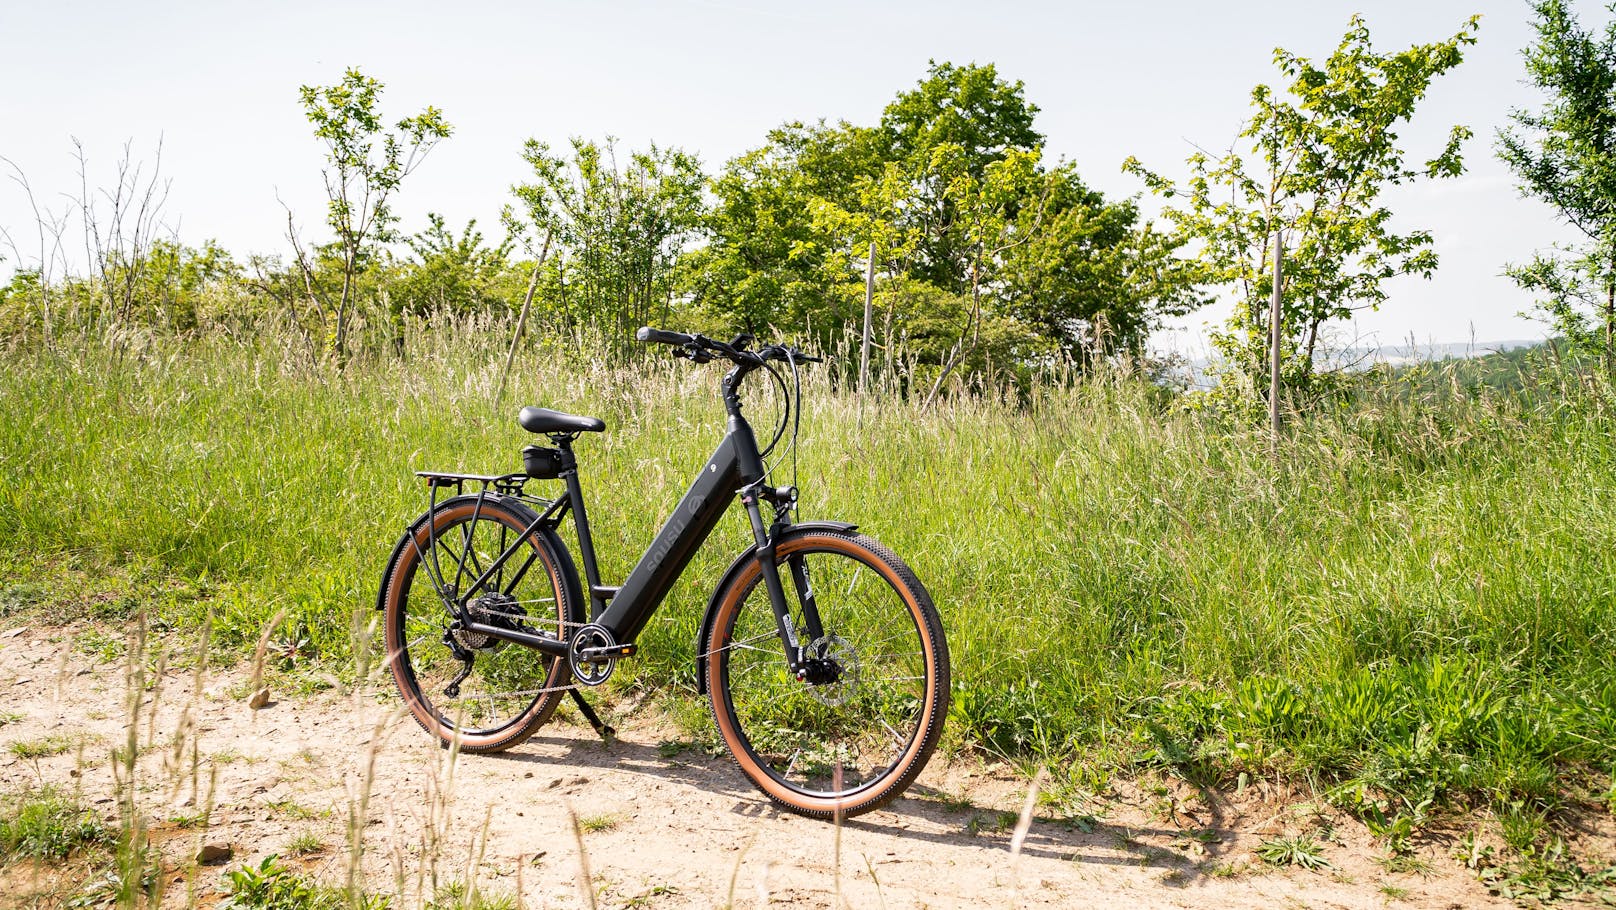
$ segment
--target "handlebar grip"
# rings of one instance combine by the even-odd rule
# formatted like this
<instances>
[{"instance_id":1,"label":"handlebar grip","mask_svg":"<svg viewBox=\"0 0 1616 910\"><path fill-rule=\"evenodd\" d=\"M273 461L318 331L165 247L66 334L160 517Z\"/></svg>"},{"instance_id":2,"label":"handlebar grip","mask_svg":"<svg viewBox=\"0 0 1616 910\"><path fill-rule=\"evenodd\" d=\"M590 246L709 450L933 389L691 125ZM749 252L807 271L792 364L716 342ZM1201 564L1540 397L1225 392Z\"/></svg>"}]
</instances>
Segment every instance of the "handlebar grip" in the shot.
<instances>
[{"instance_id":1,"label":"handlebar grip","mask_svg":"<svg viewBox=\"0 0 1616 910\"><path fill-rule=\"evenodd\" d=\"M636 333L637 340L644 343L658 343L679 346L691 344L695 339L693 335L664 331L646 326L642 326Z\"/></svg>"}]
</instances>

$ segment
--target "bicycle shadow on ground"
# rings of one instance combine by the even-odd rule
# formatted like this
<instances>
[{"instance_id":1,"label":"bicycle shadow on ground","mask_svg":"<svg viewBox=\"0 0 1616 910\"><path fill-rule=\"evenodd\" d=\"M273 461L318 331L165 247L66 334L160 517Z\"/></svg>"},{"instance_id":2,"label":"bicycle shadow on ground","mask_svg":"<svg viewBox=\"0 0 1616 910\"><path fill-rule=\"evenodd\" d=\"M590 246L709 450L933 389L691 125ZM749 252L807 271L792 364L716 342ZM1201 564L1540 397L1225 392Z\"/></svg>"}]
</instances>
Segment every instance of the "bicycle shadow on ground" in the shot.
<instances>
[{"instance_id":1,"label":"bicycle shadow on ground","mask_svg":"<svg viewBox=\"0 0 1616 910\"><path fill-rule=\"evenodd\" d=\"M587 728L565 726L542 731L522 746L506 752L471 757L530 768L549 768L563 781L567 771L597 771L646 775L647 779L680 784L721 799L734 798L729 813L767 823L800 818L780 809L748 783L726 753L714 756L688 741L669 741L657 744L616 736L604 741ZM1219 858L1235 850L1233 832L1225 829L1222 813L1213 809L1211 825L1168 827L1146 822L1104 821L1087 816L1075 819L1035 813L1020 850L1024 856L1093 865L1158 869L1166 883L1181 888L1207 876ZM845 829L871 838L925 842L992 853L1009 851L1019 812L977 805L929 786L916 784L889 806L870 815L844 821Z\"/></svg>"}]
</instances>

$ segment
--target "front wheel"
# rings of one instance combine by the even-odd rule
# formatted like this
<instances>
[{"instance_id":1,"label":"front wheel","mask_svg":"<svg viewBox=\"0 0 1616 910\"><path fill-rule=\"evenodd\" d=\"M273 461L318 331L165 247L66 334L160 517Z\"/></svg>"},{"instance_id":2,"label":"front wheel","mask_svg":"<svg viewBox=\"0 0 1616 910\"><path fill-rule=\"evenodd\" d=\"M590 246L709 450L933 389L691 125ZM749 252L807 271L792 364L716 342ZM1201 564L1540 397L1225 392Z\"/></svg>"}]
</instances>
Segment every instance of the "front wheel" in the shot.
<instances>
[{"instance_id":1,"label":"front wheel","mask_svg":"<svg viewBox=\"0 0 1616 910\"><path fill-rule=\"evenodd\" d=\"M874 539L848 532L814 530L790 535L775 549L799 644L808 649L809 671L802 680L789 666L758 559L749 560L719 596L715 619L703 647L712 709L718 729L744 774L773 801L792 811L815 817L851 816L874 810L901 794L920 773L941 736L950 690L949 657L940 619L927 591L904 562ZM818 636L808 641L813 624L804 613L799 587L805 587L818 615Z\"/></svg>"}]
</instances>

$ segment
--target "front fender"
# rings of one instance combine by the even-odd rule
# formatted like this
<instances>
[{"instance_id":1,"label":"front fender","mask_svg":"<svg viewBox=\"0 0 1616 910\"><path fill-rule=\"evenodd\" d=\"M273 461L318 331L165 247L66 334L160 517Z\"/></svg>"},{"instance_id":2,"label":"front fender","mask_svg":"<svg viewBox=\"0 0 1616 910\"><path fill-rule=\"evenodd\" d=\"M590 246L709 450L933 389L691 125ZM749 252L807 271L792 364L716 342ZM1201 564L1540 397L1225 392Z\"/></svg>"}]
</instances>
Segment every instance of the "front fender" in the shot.
<instances>
[{"instance_id":1,"label":"front fender","mask_svg":"<svg viewBox=\"0 0 1616 910\"><path fill-rule=\"evenodd\" d=\"M714 589L703 616L696 642L696 682L698 694L707 694L706 673L707 658L704 648L716 619L716 613L721 597L738 575L742 567L754 557L758 547L754 544L743 551L734 559ZM858 528L856 524L833 521L813 521L794 524L784 532L776 543L788 540L799 532L808 531L832 531L849 532Z\"/></svg>"}]
</instances>

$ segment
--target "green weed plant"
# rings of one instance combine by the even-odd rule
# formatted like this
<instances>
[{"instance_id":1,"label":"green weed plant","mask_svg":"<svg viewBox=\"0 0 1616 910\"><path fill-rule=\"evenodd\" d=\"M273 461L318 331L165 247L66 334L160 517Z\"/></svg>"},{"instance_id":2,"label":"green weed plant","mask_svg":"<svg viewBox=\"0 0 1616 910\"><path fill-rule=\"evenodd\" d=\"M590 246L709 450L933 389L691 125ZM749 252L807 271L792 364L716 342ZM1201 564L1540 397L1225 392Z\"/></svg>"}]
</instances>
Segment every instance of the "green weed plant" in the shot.
<instances>
[{"instance_id":1,"label":"green weed plant","mask_svg":"<svg viewBox=\"0 0 1616 910\"><path fill-rule=\"evenodd\" d=\"M1085 788L1119 770L1158 769L1210 787L1275 773L1311 783L1374 826L1395 853L1434 815L1478 805L1535 816L1559 810L1589 775L1616 766L1616 587L1616 436L1608 385L1547 358L1514 357L1509 379L1477 379L1474 365L1371 374L1292 425L1275 463L1264 434L1122 370L1048 378L1024 393L946 395L930 407L891 391L857 397L832 366L807 373L798 461L802 517L852 520L908 559L941 607L955 678L947 748L987 750L1025 765L1062 767ZM4 611L52 611L59 578L92 603L97 577L135 583L156 614L153 628L196 629L211 614L215 655L249 657L268 619L286 613L269 656L283 666L376 667L375 596L389 548L428 500L413 470L459 468L492 474L520 468L516 407L529 402L605 418L609 431L577 442L604 578L622 579L724 432L717 370L657 358L624 367L562 338L522 346L503 405L492 405L508 337L471 324L410 335L407 359L357 355L341 369L307 367L290 337L135 339L115 354L92 342L8 351L0 372L0 549L10 570ZM731 514L693 562L613 683L694 698L696 630L712 586L750 537L743 519ZM746 409L765 439L781 403L759 382ZM790 482L788 461L776 456L776 482Z\"/></svg>"}]
</instances>

